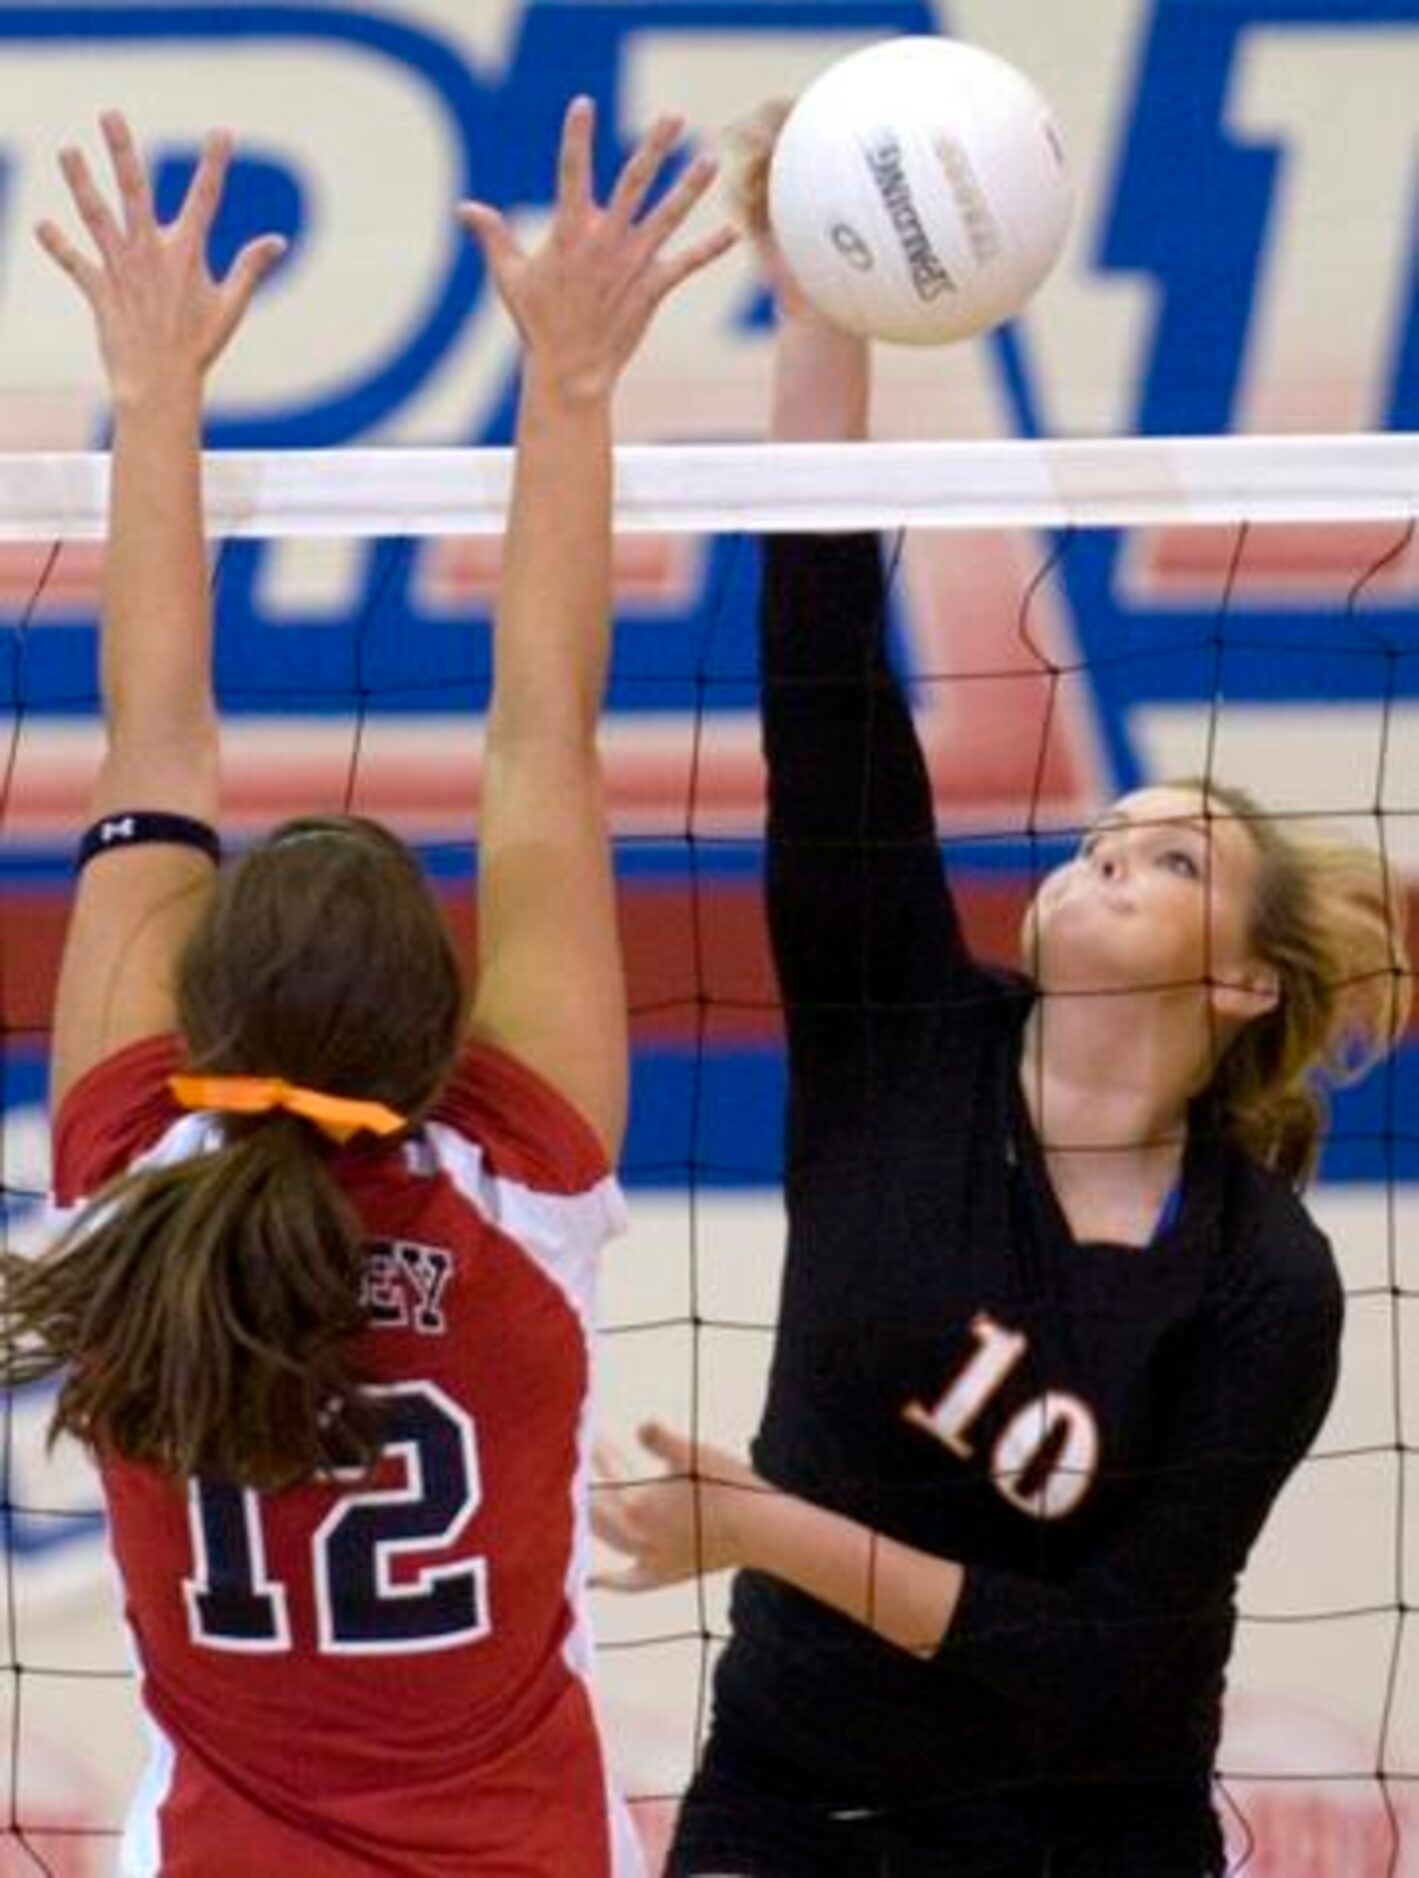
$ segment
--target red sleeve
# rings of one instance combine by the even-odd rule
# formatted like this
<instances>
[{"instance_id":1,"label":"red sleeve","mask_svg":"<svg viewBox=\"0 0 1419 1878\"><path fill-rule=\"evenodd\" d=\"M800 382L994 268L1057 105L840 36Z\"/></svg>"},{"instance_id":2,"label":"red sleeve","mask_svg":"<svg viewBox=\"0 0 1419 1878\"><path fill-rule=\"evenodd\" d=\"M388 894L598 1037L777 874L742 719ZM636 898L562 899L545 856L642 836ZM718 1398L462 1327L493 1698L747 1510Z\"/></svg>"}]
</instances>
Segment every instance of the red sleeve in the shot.
<instances>
[{"instance_id":1,"label":"red sleeve","mask_svg":"<svg viewBox=\"0 0 1419 1878\"><path fill-rule=\"evenodd\" d=\"M576 1194L594 1187L612 1173L598 1139L582 1115L541 1076L519 1060L483 1041L468 1042L431 1117L479 1144L490 1171L543 1192Z\"/></svg>"},{"instance_id":2,"label":"red sleeve","mask_svg":"<svg viewBox=\"0 0 1419 1878\"><path fill-rule=\"evenodd\" d=\"M181 1066L181 1044L174 1035L146 1037L93 1066L69 1090L54 1121L53 1182L56 1202L63 1207L88 1197L156 1143L183 1113L167 1088L165 1080Z\"/></svg>"}]
</instances>

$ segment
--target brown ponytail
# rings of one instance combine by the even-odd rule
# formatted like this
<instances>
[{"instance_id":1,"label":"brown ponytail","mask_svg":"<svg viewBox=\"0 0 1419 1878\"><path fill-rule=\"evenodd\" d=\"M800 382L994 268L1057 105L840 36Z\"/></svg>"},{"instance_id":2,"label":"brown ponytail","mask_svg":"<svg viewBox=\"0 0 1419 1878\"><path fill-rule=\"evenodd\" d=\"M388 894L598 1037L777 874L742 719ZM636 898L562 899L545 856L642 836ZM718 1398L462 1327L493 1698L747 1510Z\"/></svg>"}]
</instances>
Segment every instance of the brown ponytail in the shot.
<instances>
[{"instance_id":1,"label":"brown ponytail","mask_svg":"<svg viewBox=\"0 0 1419 1878\"><path fill-rule=\"evenodd\" d=\"M46 1372L61 1352L72 1362L59 1394L52 1428L179 1475L204 1474L271 1489L331 1466L368 1459L373 1431L361 1407L349 1342L363 1322L358 1302L363 1247L359 1226L304 1122L275 1115L218 1148L169 1167L124 1175L106 1190L46 1260L10 1265L6 1312L32 1340L14 1359L16 1380Z\"/></svg>"},{"instance_id":2,"label":"brown ponytail","mask_svg":"<svg viewBox=\"0 0 1419 1878\"><path fill-rule=\"evenodd\" d=\"M378 1430L352 1352L362 1324L363 1232L330 1167L332 1147L308 1122L278 1113L223 1125L219 1145L174 1165L126 1172L96 1197L50 1255L37 1262L5 1258L3 1320L10 1380L27 1381L68 1365L51 1428L134 1460L269 1490L372 1457ZM207 1073L272 1075L324 1091L383 1102L416 1120L434 1100L452 1065L462 1028L463 997L456 957L414 858L378 825L341 816L291 823L221 877L179 964L178 1015L192 1068Z\"/></svg>"}]
</instances>

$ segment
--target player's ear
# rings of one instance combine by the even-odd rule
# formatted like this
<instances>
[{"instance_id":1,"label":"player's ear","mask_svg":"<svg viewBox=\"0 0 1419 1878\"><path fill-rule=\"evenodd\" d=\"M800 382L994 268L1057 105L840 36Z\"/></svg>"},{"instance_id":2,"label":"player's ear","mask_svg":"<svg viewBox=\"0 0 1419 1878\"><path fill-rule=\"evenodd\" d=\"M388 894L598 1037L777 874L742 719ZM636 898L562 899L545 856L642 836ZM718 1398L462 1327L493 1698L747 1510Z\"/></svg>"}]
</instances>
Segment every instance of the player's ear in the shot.
<instances>
[{"instance_id":1,"label":"player's ear","mask_svg":"<svg viewBox=\"0 0 1419 1878\"><path fill-rule=\"evenodd\" d=\"M1211 994L1213 1010L1220 1017L1242 1025L1265 1015L1276 1007L1280 998L1280 982L1278 970L1266 961L1254 959L1247 962L1237 974L1213 983Z\"/></svg>"}]
</instances>

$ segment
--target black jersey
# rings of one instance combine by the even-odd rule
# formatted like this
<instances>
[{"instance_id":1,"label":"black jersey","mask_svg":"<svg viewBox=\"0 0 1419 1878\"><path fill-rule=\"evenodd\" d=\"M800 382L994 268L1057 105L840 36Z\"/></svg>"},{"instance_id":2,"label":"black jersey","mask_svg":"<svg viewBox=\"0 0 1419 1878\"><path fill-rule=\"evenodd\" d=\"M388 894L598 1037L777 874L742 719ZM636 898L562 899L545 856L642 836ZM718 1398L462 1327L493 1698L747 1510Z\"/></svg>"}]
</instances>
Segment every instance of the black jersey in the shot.
<instances>
[{"instance_id":1,"label":"black jersey","mask_svg":"<svg viewBox=\"0 0 1419 1878\"><path fill-rule=\"evenodd\" d=\"M1223 1867L1210 1790L1239 1574L1276 1493L1315 1435L1334 1389L1343 1297L1329 1247L1289 1188L1221 1139L1202 1104L1191 1115L1178 1202L1148 1248L1076 1242L1055 1199L1019 1085L1021 1032L1035 992L1024 976L985 968L966 949L945 881L925 764L884 648L884 592L876 542L860 537L779 541L767 550L762 606L765 736L770 782L768 906L789 1037L788 1244L774 1363L754 1462L770 1481L965 1567L964 1592L936 1655L917 1660L771 1578L742 1573L733 1593L733 1637L719 1665L711 1748L682 1822L680 1869L1035 1878L1195 1878Z\"/></svg>"}]
</instances>

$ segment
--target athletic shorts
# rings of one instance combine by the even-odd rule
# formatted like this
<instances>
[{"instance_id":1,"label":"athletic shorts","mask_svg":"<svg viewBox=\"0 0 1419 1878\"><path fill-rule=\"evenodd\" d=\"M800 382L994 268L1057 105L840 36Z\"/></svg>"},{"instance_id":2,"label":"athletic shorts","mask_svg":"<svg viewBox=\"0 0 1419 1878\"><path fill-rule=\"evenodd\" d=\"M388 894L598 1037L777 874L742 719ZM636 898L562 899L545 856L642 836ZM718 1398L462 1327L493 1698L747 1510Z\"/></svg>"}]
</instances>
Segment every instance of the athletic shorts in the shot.
<instances>
[{"instance_id":1,"label":"athletic shorts","mask_svg":"<svg viewBox=\"0 0 1419 1878\"><path fill-rule=\"evenodd\" d=\"M1188 1843L1169 1848L1141 1829L1128 1843L1051 1845L1027 1802L991 1804L989 1823L967 1824L956 1808L931 1815L902 1808L891 1813L838 1811L785 1796L781 1768L763 1769L766 1777L756 1781L752 1759L712 1737L702 1766L684 1798L664 1878L1221 1878L1225 1864L1206 1847L1213 1834L1210 1820L1185 1834Z\"/></svg>"}]
</instances>

